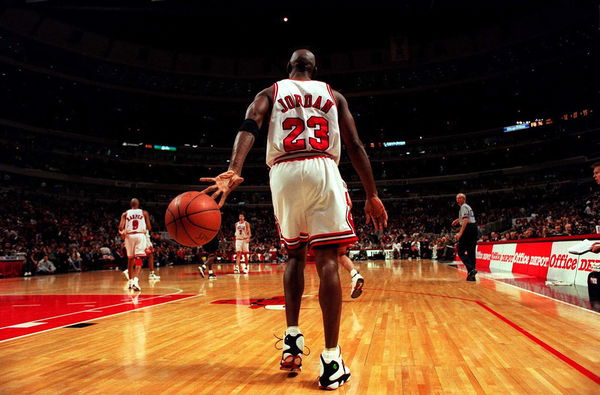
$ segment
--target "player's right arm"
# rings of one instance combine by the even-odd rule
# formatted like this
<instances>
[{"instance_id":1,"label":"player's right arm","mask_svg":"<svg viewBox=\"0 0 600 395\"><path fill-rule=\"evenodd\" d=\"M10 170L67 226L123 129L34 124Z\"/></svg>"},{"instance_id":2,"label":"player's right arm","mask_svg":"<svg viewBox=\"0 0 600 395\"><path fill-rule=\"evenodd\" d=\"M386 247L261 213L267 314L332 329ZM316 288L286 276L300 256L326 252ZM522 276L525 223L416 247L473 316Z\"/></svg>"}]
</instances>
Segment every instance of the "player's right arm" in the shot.
<instances>
[{"instance_id":1,"label":"player's right arm","mask_svg":"<svg viewBox=\"0 0 600 395\"><path fill-rule=\"evenodd\" d=\"M213 192L211 197L216 200L221 195L218 204L219 208L223 206L228 195L244 180L241 175L244 162L255 141L255 132L244 130L244 126L238 131L234 144L228 171L221 174L214 178L208 177L201 178L200 181L205 182L214 182L214 185L210 186L202 191L202 193ZM247 122L255 122L259 130L262 126L265 119L269 113L271 104L270 99L272 95L272 86L258 93L255 98L246 111L246 117L243 125L249 125Z\"/></svg>"},{"instance_id":2,"label":"player's right arm","mask_svg":"<svg viewBox=\"0 0 600 395\"><path fill-rule=\"evenodd\" d=\"M376 230L380 231L387 226L388 217L385 208L378 195L370 163L362 142L359 137L353 117L349 110L347 101L339 92L334 91L335 98L337 103L340 132L343 141L354 168L359 176L366 193L365 211L367 225L371 220Z\"/></svg>"}]
</instances>

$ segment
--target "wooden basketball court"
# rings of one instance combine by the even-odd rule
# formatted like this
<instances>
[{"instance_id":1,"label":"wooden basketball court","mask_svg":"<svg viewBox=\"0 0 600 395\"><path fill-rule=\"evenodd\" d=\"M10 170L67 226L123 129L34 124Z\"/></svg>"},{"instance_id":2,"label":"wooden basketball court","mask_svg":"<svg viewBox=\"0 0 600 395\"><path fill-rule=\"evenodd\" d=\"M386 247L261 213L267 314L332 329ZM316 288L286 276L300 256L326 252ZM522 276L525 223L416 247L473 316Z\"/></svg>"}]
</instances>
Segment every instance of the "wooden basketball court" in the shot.
<instances>
[{"instance_id":1,"label":"wooden basketball court","mask_svg":"<svg viewBox=\"0 0 600 395\"><path fill-rule=\"evenodd\" d=\"M0 280L0 393L201 393L304 394L319 391L315 381L319 373L318 355L324 344L317 293L318 280L314 265L307 265L305 294L300 325L312 353L304 359L304 370L294 378L279 370L280 351L275 350L276 335L281 337L286 325L282 308L282 265L254 266L250 275L231 275L232 265L220 265L217 281L200 278L195 265L160 269L161 281L149 285L144 269L141 295L124 290L125 282L120 272L110 271ZM475 284L464 281L465 274L450 266L424 261L382 261L359 263L358 268L367 280L362 297L351 300L349 274L341 270L344 292L340 342L346 363L350 366L352 378L339 392L350 394L391 394L434 393L445 394L556 393L585 394L600 393L600 314L538 295L481 276Z\"/></svg>"}]
</instances>

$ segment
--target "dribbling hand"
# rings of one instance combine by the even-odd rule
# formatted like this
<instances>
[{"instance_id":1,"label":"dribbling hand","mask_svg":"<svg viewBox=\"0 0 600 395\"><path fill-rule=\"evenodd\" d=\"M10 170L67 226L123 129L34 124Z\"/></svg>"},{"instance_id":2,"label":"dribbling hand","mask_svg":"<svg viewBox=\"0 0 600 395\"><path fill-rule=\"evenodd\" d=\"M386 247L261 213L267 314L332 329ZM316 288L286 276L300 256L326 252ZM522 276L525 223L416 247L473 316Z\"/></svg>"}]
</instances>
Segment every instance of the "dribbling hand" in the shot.
<instances>
[{"instance_id":1,"label":"dribbling hand","mask_svg":"<svg viewBox=\"0 0 600 395\"><path fill-rule=\"evenodd\" d=\"M227 197L236 187L245 180L232 170L220 174L216 177L206 177L200 178L200 182L213 182L215 183L200 192L206 194L212 192L211 197L218 202L218 207L221 208L224 204ZM220 199L217 201L218 196L221 195Z\"/></svg>"},{"instance_id":2,"label":"dribbling hand","mask_svg":"<svg viewBox=\"0 0 600 395\"><path fill-rule=\"evenodd\" d=\"M387 226L388 216L384 206L381 200L377 197L371 197L366 200L365 205L366 224L372 222L374 227L376 231L381 231Z\"/></svg>"}]
</instances>

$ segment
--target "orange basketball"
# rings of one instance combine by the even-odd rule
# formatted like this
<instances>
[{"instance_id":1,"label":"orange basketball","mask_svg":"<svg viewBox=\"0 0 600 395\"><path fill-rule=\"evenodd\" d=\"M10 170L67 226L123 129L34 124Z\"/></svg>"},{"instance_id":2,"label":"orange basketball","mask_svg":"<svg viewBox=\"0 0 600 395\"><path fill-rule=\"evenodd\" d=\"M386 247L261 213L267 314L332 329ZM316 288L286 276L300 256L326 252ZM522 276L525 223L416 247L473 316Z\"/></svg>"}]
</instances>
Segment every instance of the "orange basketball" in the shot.
<instances>
[{"instance_id":1,"label":"orange basketball","mask_svg":"<svg viewBox=\"0 0 600 395\"><path fill-rule=\"evenodd\" d=\"M216 202L209 196L196 191L189 191L181 194L174 198L170 203L165 214L165 222L167 230L171 237L180 244L191 247L204 245L213 239L219 230L221 223L221 214Z\"/></svg>"}]
</instances>

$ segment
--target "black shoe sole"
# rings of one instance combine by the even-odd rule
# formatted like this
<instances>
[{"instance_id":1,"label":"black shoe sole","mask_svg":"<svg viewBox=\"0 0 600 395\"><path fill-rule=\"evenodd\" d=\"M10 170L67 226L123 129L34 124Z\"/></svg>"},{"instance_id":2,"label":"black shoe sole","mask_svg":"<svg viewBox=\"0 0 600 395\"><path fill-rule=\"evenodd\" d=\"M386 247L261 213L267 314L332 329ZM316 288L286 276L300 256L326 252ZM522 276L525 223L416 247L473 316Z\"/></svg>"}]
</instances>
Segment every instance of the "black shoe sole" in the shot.
<instances>
[{"instance_id":1,"label":"black shoe sole","mask_svg":"<svg viewBox=\"0 0 600 395\"><path fill-rule=\"evenodd\" d=\"M364 285L364 279L358 279L355 287L351 294L351 298L357 298L361 295L363 291L362 289Z\"/></svg>"}]
</instances>

